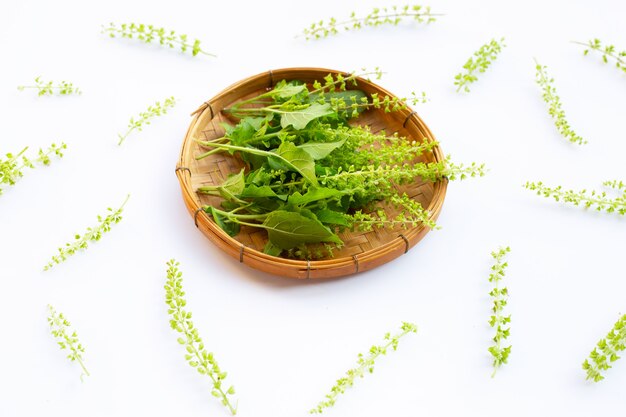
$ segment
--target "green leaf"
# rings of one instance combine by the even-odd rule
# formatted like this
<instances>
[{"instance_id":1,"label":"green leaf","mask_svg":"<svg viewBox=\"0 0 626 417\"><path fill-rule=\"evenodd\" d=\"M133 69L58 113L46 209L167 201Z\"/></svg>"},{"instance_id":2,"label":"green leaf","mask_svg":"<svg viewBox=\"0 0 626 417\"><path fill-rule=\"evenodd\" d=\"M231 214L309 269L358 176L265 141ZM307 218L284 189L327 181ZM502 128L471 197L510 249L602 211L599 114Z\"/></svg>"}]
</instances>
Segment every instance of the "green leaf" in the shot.
<instances>
[{"instance_id":1,"label":"green leaf","mask_svg":"<svg viewBox=\"0 0 626 417\"><path fill-rule=\"evenodd\" d=\"M335 142L307 142L303 144L298 146L299 149L303 149L305 151L315 160L319 160L327 157L331 152L340 147L343 146L347 139L343 139L343 140Z\"/></svg>"},{"instance_id":2,"label":"green leaf","mask_svg":"<svg viewBox=\"0 0 626 417\"><path fill-rule=\"evenodd\" d=\"M244 190L239 194L240 197L245 198L268 198L272 197L281 199L283 201L287 199L287 195L279 195L275 193L271 187L264 185L259 187L254 184L249 184L251 185L246 186Z\"/></svg>"},{"instance_id":3,"label":"green leaf","mask_svg":"<svg viewBox=\"0 0 626 417\"><path fill-rule=\"evenodd\" d=\"M269 239L273 245L281 249L288 249L296 247L300 245L309 243L330 242L339 244L343 243L341 239L320 222L317 220L305 217L298 213L285 211L281 210L277 210L269 214L262 225L268 232Z\"/></svg>"},{"instance_id":4,"label":"green leaf","mask_svg":"<svg viewBox=\"0 0 626 417\"><path fill-rule=\"evenodd\" d=\"M305 151L296 147L293 143L284 141L274 153L281 158L271 157L267 159L273 169L281 169L298 172L309 182L316 185L317 183L317 179L315 175L315 163L312 157Z\"/></svg>"},{"instance_id":5,"label":"green leaf","mask_svg":"<svg viewBox=\"0 0 626 417\"><path fill-rule=\"evenodd\" d=\"M241 152L241 157L244 162L248 163L251 169L252 170L256 170L260 168L266 163L268 158L265 156L254 154Z\"/></svg>"},{"instance_id":6,"label":"green leaf","mask_svg":"<svg viewBox=\"0 0 626 417\"><path fill-rule=\"evenodd\" d=\"M291 84L285 84L281 85L278 85L268 94L275 98L286 99L290 98L302 92L307 90L304 84L297 85Z\"/></svg>"},{"instance_id":7,"label":"green leaf","mask_svg":"<svg viewBox=\"0 0 626 417\"><path fill-rule=\"evenodd\" d=\"M248 211L252 213L265 213L283 208L284 204L282 200L269 198L259 197L260 198L255 198L253 203L249 208L248 206Z\"/></svg>"},{"instance_id":8,"label":"green leaf","mask_svg":"<svg viewBox=\"0 0 626 417\"><path fill-rule=\"evenodd\" d=\"M236 126L232 127L226 129L226 132L232 143L236 145L245 145L249 139L251 139L259 128L256 122L257 119L264 120L264 118L262 117L255 118L249 117L241 120Z\"/></svg>"},{"instance_id":9,"label":"green leaf","mask_svg":"<svg viewBox=\"0 0 626 417\"><path fill-rule=\"evenodd\" d=\"M318 187L310 187L304 195L303 195L298 192L296 192L289 196L288 201L291 204L295 206L303 206L312 202L321 200L330 199L337 199L344 195L344 192L334 189L330 188Z\"/></svg>"},{"instance_id":10,"label":"green leaf","mask_svg":"<svg viewBox=\"0 0 626 417\"><path fill-rule=\"evenodd\" d=\"M236 202L232 201L224 200L220 203L220 206L226 211L231 211L235 209L240 207L240 204Z\"/></svg>"},{"instance_id":11,"label":"green leaf","mask_svg":"<svg viewBox=\"0 0 626 417\"><path fill-rule=\"evenodd\" d=\"M281 127L286 128L291 125L297 130L300 130L305 128L309 122L320 117L326 116L334 113L329 104L314 103L305 109L281 113Z\"/></svg>"},{"instance_id":12,"label":"green leaf","mask_svg":"<svg viewBox=\"0 0 626 417\"><path fill-rule=\"evenodd\" d=\"M304 217L315 220L317 220L317 218L316 216L311 210L307 209L301 209L295 211Z\"/></svg>"},{"instance_id":13,"label":"green leaf","mask_svg":"<svg viewBox=\"0 0 626 417\"><path fill-rule=\"evenodd\" d=\"M323 223L337 225L346 226L346 227L350 225L346 216L342 213L328 209L321 209L323 210L316 211L315 214L318 220Z\"/></svg>"},{"instance_id":14,"label":"green leaf","mask_svg":"<svg viewBox=\"0 0 626 417\"><path fill-rule=\"evenodd\" d=\"M214 207L210 207L210 212L216 224L230 236L233 237L238 234L241 226L237 223L229 221L223 216L218 213Z\"/></svg>"},{"instance_id":15,"label":"green leaf","mask_svg":"<svg viewBox=\"0 0 626 417\"><path fill-rule=\"evenodd\" d=\"M263 252L268 255L278 257L282 253L282 249L274 245L269 239L265 246Z\"/></svg>"},{"instance_id":16,"label":"green leaf","mask_svg":"<svg viewBox=\"0 0 626 417\"><path fill-rule=\"evenodd\" d=\"M241 121L246 123L250 126L256 131L260 130L262 127L267 121L268 120L268 116L265 116L261 117L246 117ZM270 119L272 116L269 117Z\"/></svg>"},{"instance_id":17,"label":"green leaf","mask_svg":"<svg viewBox=\"0 0 626 417\"><path fill-rule=\"evenodd\" d=\"M223 198L228 199L234 195L238 195L242 193L245 187L244 170L243 168L239 173L229 176L219 187L219 191Z\"/></svg>"}]
</instances>

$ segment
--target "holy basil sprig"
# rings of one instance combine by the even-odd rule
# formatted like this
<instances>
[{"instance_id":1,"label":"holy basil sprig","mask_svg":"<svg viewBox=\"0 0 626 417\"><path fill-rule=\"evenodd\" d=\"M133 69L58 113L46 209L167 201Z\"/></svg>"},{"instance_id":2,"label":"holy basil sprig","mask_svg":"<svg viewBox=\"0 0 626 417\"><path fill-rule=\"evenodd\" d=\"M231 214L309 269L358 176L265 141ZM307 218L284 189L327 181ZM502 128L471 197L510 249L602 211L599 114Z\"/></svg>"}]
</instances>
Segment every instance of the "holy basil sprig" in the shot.
<instances>
[{"instance_id":1,"label":"holy basil sprig","mask_svg":"<svg viewBox=\"0 0 626 417\"><path fill-rule=\"evenodd\" d=\"M562 136L572 143L582 145L588 142L577 134L571 127L562 108L561 100L554 85L554 78L550 77L547 72L547 67L540 64L535 59L536 77L536 82L542 90L542 97L544 101L548 106L548 111L555 124L556 128Z\"/></svg>"},{"instance_id":2,"label":"holy basil sprig","mask_svg":"<svg viewBox=\"0 0 626 417\"><path fill-rule=\"evenodd\" d=\"M589 358L584 361L582 367L587 373L586 379L598 382L605 378L601 373L611 368L611 364L620 358L619 353L626 349L626 314L619 318L612 329L605 338L601 339L590 353Z\"/></svg>"},{"instance_id":3,"label":"holy basil sprig","mask_svg":"<svg viewBox=\"0 0 626 417\"><path fill-rule=\"evenodd\" d=\"M626 215L626 184L622 181L613 180L603 182L603 185L614 192L615 196L611 197L606 191L589 190L583 189L579 191L565 189L561 186L551 187L547 186L541 182L527 182L524 186L527 190L535 191L537 195L543 196L547 198L552 198L559 203L560 201L582 207L586 209L592 209L599 212L614 213L621 215Z\"/></svg>"},{"instance_id":4,"label":"holy basil sprig","mask_svg":"<svg viewBox=\"0 0 626 417\"><path fill-rule=\"evenodd\" d=\"M39 76L34 79L35 85L21 85L17 87L19 91L23 91L27 89L36 89L38 96L53 95L55 94L60 95L68 95L75 94L79 95L83 93L79 88L75 87L71 82L63 81L56 84L52 81L43 81L40 76Z\"/></svg>"},{"instance_id":5,"label":"holy basil sprig","mask_svg":"<svg viewBox=\"0 0 626 417\"><path fill-rule=\"evenodd\" d=\"M608 64L609 60L614 61L615 67L621 71L626 72L626 50L618 51L614 45L604 45L600 39L595 38L585 43L574 41L573 43L584 46L586 48L583 53L586 57L591 50L602 55L602 61Z\"/></svg>"},{"instance_id":6,"label":"holy basil sprig","mask_svg":"<svg viewBox=\"0 0 626 417\"><path fill-rule=\"evenodd\" d=\"M81 375L81 381L84 376L89 376L90 374L86 368L84 363L83 354L85 350L79 340L76 332L70 329L71 324L65 317L63 313L59 313L50 305L48 305L49 316L47 320L50 327L51 334L58 340L57 342L61 350L69 350L67 357L70 361L77 362L80 366L83 372Z\"/></svg>"},{"instance_id":7,"label":"holy basil sprig","mask_svg":"<svg viewBox=\"0 0 626 417\"><path fill-rule=\"evenodd\" d=\"M343 118L355 118L364 110L371 108L382 109L386 112L400 111L407 108L407 103L415 104L424 102L428 100L424 92L419 95L413 92L410 98L402 98L386 96L379 96L376 92L368 97L365 93L357 89L347 89L357 87L357 77L375 76L378 80L383 74L377 67L374 71L358 73L328 75L321 80L314 81L310 90L302 83L281 81L272 90L249 99L241 101L222 111L228 114L241 118L248 117L260 117L279 116L282 128L290 126L297 130L301 130L311 121L320 117L331 116Z\"/></svg>"},{"instance_id":8,"label":"holy basil sprig","mask_svg":"<svg viewBox=\"0 0 626 417\"><path fill-rule=\"evenodd\" d=\"M3 191L2 184L13 186L19 178L23 177L25 168L34 168L36 164L49 165L51 162L50 155L57 155L59 158L63 157L63 151L68 147L62 141L60 145L53 143L45 150L39 149L37 156L34 158L28 158L25 154L29 147L23 148L19 153L15 154L11 153L7 153L4 159L0 157L0 196Z\"/></svg>"},{"instance_id":9,"label":"holy basil sprig","mask_svg":"<svg viewBox=\"0 0 626 417\"><path fill-rule=\"evenodd\" d=\"M336 74L308 85L295 81L278 83L274 89L235 104L224 111L241 120L235 126L225 125L225 135L208 141L197 141L206 150L195 157L201 159L219 152L235 154L248 164L249 168L227 178L222 184L198 187L198 192L223 198L222 206L207 206L203 208L228 235L236 236L242 225L266 230L269 240L264 252L276 256L286 253L290 257L319 258L344 244L336 233L344 229L370 230L383 227L410 227L420 225L432 228L436 227L430 212L404 193L398 191L397 186L414 182L417 177L433 182L441 180L483 175L484 167L476 164L466 167L446 162L423 162L424 156L430 154L438 144L432 140L413 141L395 134L373 133L369 128L347 123L358 118L361 112L372 107L388 112L406 109L405 99L369 96L356 88L356 74ZM385 208L398 209L392 217Z\"/></svg>"},{"instance_id":10,"label":"holy basil sprig","mask_svg":"<svg viewBox=\"0 0 626 417\"><path fill-rule=\"evenodd\" d=\"M131 118L128 124L128 130L123 134L118 134L119 141L117 145L121 145L125 139L129 136L129 134L135 130L142 131L145 125L149 125L153 119L162 115L166 114L168 110L176 104L176 99L172 96L165 99L162 104L159 100L148 107L145 111L140 113L137 118L131 117Z\"/></svg>"},{"instance_id":11,"label":"holy basil sprig","mask_svg":"<svg viewBox=\"0 0 626 417\"><path fill-rule=\"evenodd\" d=\"M463 71L455 76L454 86L458 86L457 91L458 93L462 89L466 92L470 92L469 85L478 80L477 75L479 73L484 73L498 56L505 44L503 37L499 41L494 39L480 47L467 61L463 66L464 71Z\"/></svg>"},{"instance_id":12,"label":"holy basil sprig","mask_svg":"<svg viewBox=\"0 0 626 417\"><path fill-rule=\"evenodd\" d=\"M200 45L201 41L197 39L192 40L185 34L180 34L173 30L168 30L164 28L139 23L123 23L118 26L114 23L111 23L107 26L102 26L102 33L107 35L112 38L118 37L132 39L136 39L147 44L154 43L167 47L180 49L182 53L189 51L194 56L201 54L214 57L217 56L201 49Z\"/></svg>"},{"instance_id":13,"label":"holy basil sprig","mask_svg":"<svg viewBox=\"0 0 626 417\"><path fill-rule=\"evenodd\" d=\"M204 343L200 337L197 329L192 322L192 313L185 309L186 302L182 284L182 273L179 269L179 263L172 259L167 262L167 278L165 286L167 306L170 317L170 327L182 335L178 339L179 344L185 346L186 351L185 358L191 367L195 368L201 375L206 375L211 379L212 385L211 394L219 400L235 416L238 407L232 405L230 397L236 393L233 385L228 388L223 384L228 373L221 370L213 354L206 351Z\"/></svg>"},{"instance_id":14,"label":"holy basil sprig","mask_svg":"<svg viewBox=\"0 0 626 417\"><path fill-rule=\"evenodd\" d=\"M98 225L94 227L89 227L83 235L76 234L74 241L58 248L57 252L45 266L44 271L51 269L52 267L65 261L69 257L81 250L87 249L90 242L95 242L100 240L103 235L111 230L112 225L119 223L122 219L122 215L123 209L130 196L128 195L121 206L115 210L110 207L107 210L109 214L104 217L98 215Z\"/></svg>"},{"instance_id":15,"label":"holy basil sprig","mask_svg":"<svg viewBox=\"0 0 626 417\"><path fill-rule=\"evenodd\" d=\"M430 23L435 21L437 16L442 16L439 14L432 14L429 6L414 5L412 6L406 5L404 6L395 6L379 8L374 8L370 13L365 16L357 16L356 12L352 12L348 19L340 21L332 17L327 21L322 20L313 23L303 31L306 40L323 38L337 34L341 31L351 31L358 30L364 27L376 27L384 25L391 25L396 26L405 20L412 20L418 23Z\"/></svg>"},{"instance_id":16,"label":"holy basil sprig","mask_svg":"<svg viewBox=\"0 0 626 417\"><path fill-rule=\"evenodd\" d=\"M495 329L496 333L492 340L494 343L488 350L493 358L493 369L492 377L494 377L498 368L507 363L511 350L511 345L507 346L503 346L503 342L510 336L510 327L505 327L511 322L511 316L502 314L507 304L508 294L508 289L500 285L505 273L508 263L504 261L504 257L510 252L510 247L503 247L491 253L494 263L491 268L491 273L489 276L489 282L493 284L493 287L489 294L493 299L492 314L489 321L489 325Z\"/></svg>"},{"instance_id":17,"label":"holy basil sprig","mask_svg":"<svg viewBox=\"0 0 626 417\"><path fill-rule=\"evenodd\" d=\"M359 353L356 367L347 371L345 376L337 380L335 385L331 388L330 393L326 394L325 399L319 403L316 407L310 410L310 414L321 414L327 408L331 407L336 403L337 397L345 392L348 388L352 386L357 378L361 378L368 373L373 373L376 360L382 355L386 355L387 351L391 348L394 352L397 349L400 339L410 333L417 333L417 327L414 323L403 322L399 333L393 336L387 332L384 337L384 343L380 345L373 345L369 350L367 355Z\"/></svg>"}]
</instances>

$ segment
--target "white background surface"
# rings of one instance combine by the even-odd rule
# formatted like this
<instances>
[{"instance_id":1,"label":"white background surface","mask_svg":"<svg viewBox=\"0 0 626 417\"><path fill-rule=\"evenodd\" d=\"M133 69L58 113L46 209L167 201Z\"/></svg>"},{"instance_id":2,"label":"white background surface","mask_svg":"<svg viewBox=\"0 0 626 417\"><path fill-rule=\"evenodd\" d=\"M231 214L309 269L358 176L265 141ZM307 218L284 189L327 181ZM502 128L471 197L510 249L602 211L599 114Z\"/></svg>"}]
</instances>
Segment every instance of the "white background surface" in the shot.
<instances>
[{"instance_id":1,"label":"white background surface","mask_svg":"<svg viewBox=\"0 0 626 417\"><path fill-rule=\"evenodd\" d=\"M293 37L312 21L371 9L371 5L394 2L320 1L207 2L117 1L96 2L23 0L0 5L0 154L65 140L69 148L64 159L31 171L0 198L0 416L229 415L210 395L208 382L184 363L184 353L169 325L164 300L165 262L173 257L181 262L189 308L206 343L238 390L239 416L305 416L362 353L405 320L419 324L419 333L403 339L398 351L380 359L374 375L358 381L326 414L341 416L459 416L600 415L625 408L626 363L619 361L600 384L587 383L580 364L624 310L626 218L586 212L537 197L520 186L529 179L572 188L599 188L604 179L626 179L624 116L626 76L568 41L598 37L626 50L623 21L626 3L618 1L432 1L432 11L446 14L433 24L370 29L311 43ZM299 282L270 276L242 266L216 249L195 227L183 204L174 170L191 111L236 80L271 69L291 66L317 66L345 70L380 66L388 73L378 83L399 96L425 90L432 101L416 108L454 161L485 161L491 172L484 178L450 185L439 223L443 230L432 232L408 254L380 268L345 279L323 282ZM492 380L490 356L489 253L500 245L512 246L506 280L510 293L512 351L509 362ZM99 25L110 22L148 22L200 38L204 49L218 54L218 59L185 56L175 51L102 36ZM96 215L120 203L131 193L122 221L103 240L46 273L41 270L56 248L96 222ZM590 142L584 147L568 144L556 131L534 82L533 56L549 68L573 128ZM85 362L93 375L81 384L78 367L66 360L47 331L46 305L50 303L67 315L86 347ZM504 36L508 47L466 96L454 93L453 78L468 57L486 41ZM176 108L117 147L117 133L125 130L128 119L171 94L180 100ZM38 77L71 81L85 92L82 96L42 98L15 88Z\"/></svg>"}]
</instances>

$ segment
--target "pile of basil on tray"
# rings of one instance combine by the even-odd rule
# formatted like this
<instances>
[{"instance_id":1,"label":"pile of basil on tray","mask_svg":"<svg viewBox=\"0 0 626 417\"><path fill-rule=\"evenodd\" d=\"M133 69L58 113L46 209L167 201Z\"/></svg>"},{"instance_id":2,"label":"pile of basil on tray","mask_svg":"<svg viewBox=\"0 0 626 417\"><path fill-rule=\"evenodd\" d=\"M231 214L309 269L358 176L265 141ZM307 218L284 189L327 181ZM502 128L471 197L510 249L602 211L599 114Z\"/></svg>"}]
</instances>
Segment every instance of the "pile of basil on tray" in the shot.
<instances>
[{"instance_id":1,"label":"pile of basil on tray","mask_svg":"<svg viewBox=\"0 0 626 417\"><path fill-rule=\"evenodd\" d=\"M197 192L224 198L220 207L207 206L203 208L225 232L232 236L238 235L241 225L265 229L269 239L263 251L269 255L311 259L331 256L333 249L344 244L336 233L344 228L368 231L375 227L411 227L420 224L433 228L435 224L421 204L399 190L396 186L420 180L435 182L444 177L451 179L483 175L484 167L474 164L466 168L446 161L422 162L419 157L431 151L438 143L425 139L417 141L394 135L387 136L384 132L372 133L368 127L357 125L361 112L371 108L391 112L406 109L406 99L366 94L357 88L356 75L329 75L309 86L299 81L281 81L272 90L224 109L224 113L239 121L235 126L225 125L225 136L208 141L197 141L208 150L195 158L200 159L219 152L227 152L241 158L248 166L218 185L199 187ZM389 216L384 207L398 208L397 215Z\"/></svg>"}]
</instances>

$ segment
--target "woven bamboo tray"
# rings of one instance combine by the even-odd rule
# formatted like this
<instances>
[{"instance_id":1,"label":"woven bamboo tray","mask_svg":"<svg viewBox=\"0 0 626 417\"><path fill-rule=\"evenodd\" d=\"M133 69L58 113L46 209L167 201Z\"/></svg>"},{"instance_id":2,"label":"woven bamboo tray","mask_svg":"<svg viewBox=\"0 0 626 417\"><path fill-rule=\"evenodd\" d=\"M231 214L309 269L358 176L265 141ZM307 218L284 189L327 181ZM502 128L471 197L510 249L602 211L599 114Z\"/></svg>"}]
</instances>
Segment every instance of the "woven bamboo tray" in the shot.
<instances>
[{"instance_id":1,"label":"woven bamboo tray","mask_svg":"<svg viewBox=\"0 0 626 417\"><path fill-rule=\"evenodd\" d=\"M332 258L321 260L296 260L270 256L262 252L267 239L266 232L260 229L243 226L235 238L228 236L201 208L206 205L216 205L220 203L220 198L195 193L199 186L221 184L230 174L239 172L244 165L238 158L224 154L215 154L201 160L195 160L195 155L205 152L193 139L210 140L224 135L223 123L233 123L220 111L235 102L257 95L270 89L281 80L299 80L310 83L332 73L338 75L339 71L316 68L287 68L267 72L250 77L232 85L202 105L192 114L193 119L183 142L180 158L175 171L181 186L184 201L196 226L215 244L229 255L250 267L276 275L302 279L327 278L344 276L375 268L407 252L425 236L430 229L422 225L406 229L377 229L369 232L347 231L338 234L346 246L335 252ZM374 133L384 130L388 135L395 133L412 140L435 139L431 132L415 112L408 109L390 113L373 109L361 114L356 123L369 126ZM432 183L416 178L415 183L398 187L429 211L432 219L436 220L441 210L447 187L447 180ZM383 97L393 95L372 82L359 78L357 87L368 94L377 93ZM426 162L443 161L443 153L439 147L435 147L432 152L423 156L422 160ZM385 208L392 215L393 208Z\"/></svg>"}]
</instances>

